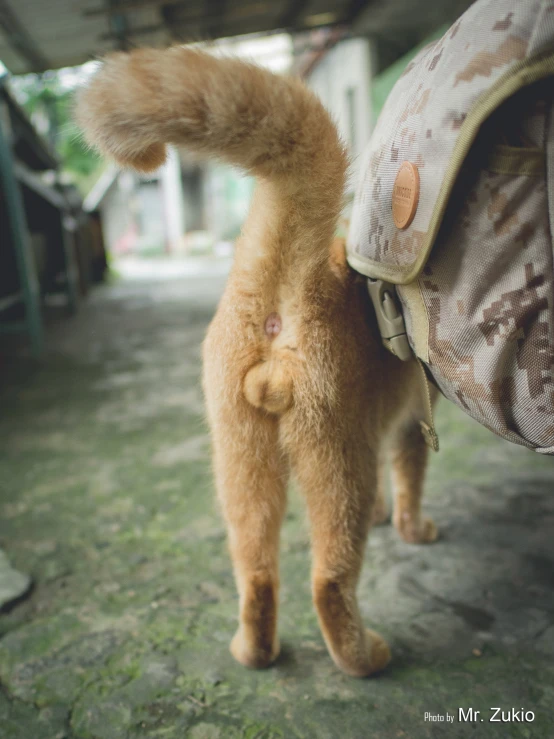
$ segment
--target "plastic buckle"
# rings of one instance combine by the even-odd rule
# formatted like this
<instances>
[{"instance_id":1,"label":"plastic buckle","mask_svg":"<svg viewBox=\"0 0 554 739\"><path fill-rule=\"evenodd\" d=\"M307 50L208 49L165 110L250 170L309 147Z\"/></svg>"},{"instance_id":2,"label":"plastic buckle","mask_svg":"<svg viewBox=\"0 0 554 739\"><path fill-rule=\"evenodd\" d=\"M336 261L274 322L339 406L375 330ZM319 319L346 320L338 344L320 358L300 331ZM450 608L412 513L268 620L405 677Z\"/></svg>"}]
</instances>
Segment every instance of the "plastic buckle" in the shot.
<instances>
[{"instance_id":1,"label":"plastic buckle","mask_svg":"<svg viewBox=\"0 0 554 739\"><path fill-rule=\"evenodd\" d=\"M403 361L409 361L413 356L408 340L404 319L398 303L395 285L384 281L368 278L368 292L374 306L380 333L386 347L396 356Z\"/></svg>"}]
</instances>

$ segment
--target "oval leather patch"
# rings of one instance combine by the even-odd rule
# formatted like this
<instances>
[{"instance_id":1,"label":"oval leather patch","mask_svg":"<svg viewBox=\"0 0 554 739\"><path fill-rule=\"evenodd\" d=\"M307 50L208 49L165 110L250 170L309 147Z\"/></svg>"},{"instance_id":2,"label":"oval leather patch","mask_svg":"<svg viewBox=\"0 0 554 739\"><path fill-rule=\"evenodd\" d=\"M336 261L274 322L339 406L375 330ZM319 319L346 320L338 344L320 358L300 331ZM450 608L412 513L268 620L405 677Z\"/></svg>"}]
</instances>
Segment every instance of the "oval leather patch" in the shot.
<instances>
[{"instance_id":1,"label":"oval leather patch","mask_svg":"<svg viewBox=\"0 0 554 739\"><path fill-rule=\"evenodd\" d=\"M392 198L392 214L395 225L400 229L406 229L411 223L416 213L419 199L419 175L417 166L408 161L404 161L399 170L394 183Z\"/></svg>"}]
</instances>

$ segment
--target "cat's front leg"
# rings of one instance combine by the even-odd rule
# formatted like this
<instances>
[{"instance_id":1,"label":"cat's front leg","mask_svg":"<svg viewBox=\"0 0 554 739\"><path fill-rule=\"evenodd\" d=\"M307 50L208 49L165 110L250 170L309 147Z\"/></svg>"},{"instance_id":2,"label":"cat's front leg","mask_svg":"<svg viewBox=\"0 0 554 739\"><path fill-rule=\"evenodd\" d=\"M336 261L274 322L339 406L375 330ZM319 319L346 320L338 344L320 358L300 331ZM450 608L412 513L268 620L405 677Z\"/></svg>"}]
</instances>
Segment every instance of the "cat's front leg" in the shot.
<instances>
[{"instance_id":1,"label":"cat's front leg","mask_svg":"<svg viewBox=\"0 0 554 739\"><path fill-rule=\"evenodd\" d=\"M431 519L423 516L421 510L424 480L429 453L417 419L410 419L397 430L393 443L391 456L394 498L393 524L402 538L409 543L421 544L434 542L438 537L437 527Z\"/></svg>"}]
</instances>

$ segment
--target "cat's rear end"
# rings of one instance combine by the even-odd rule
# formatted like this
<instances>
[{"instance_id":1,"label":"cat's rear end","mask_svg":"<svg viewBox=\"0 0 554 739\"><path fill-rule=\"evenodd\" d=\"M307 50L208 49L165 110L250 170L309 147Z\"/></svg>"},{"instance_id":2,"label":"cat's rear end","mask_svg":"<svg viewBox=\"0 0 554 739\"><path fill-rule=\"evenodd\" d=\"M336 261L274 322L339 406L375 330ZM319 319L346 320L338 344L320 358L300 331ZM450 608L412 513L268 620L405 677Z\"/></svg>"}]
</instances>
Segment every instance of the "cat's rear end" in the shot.
<instances>
[{"instance_id":1,"label":"cat's rear end","mask_svg":"<svg viewBox=\"0 0 554 739\"><path fill-rule=\"evenodd\" d=\"M320 102L298 79L275 76L259 68L234 59L218 59L196 50L179 47L167 51L143 50L108 57L101 70L79 98L76 115L90 142L122 165L148 172L164 162L166 143L181 145L199 154L218 157L256 176L259 182L255 203L237 246L235 282L240 288L229 333L237 325L248 330L248 349L241 362L245 397L255 406L274 413L282 413L292 405L294 367L298 364L299 338L298 316L302 314L301 305L314 281L327 272L332 237L342 204L347 158L332 121ZM264 329L270 315L275 314L281 329L271 334Z\"/></svg>"}]
</instances>

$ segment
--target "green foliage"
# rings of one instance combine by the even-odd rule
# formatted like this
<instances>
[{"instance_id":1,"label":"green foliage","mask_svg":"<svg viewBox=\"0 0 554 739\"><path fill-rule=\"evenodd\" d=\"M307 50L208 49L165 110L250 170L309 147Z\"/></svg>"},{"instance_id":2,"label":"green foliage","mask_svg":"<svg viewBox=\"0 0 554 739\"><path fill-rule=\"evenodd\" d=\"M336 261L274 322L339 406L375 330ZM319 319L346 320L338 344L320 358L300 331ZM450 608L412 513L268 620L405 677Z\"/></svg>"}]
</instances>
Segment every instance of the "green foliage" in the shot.
<instances>
[{"instance_id":1,"label":"green foliage","mask_svg":"<svg viewBox=\"0 0 554 739\"><path fill-rule=\"evenodd\" d=\"M61 161L63 170L78 184L89 180L93 174L97 172L101 163L99 157L86 146L74 121L72 116L74 94L76 87L84 73L77 69L46 73L42 75L28 75L11 78L10 86L18 100L39 131L54 147Z\"/></svg>"}]
</instances>

